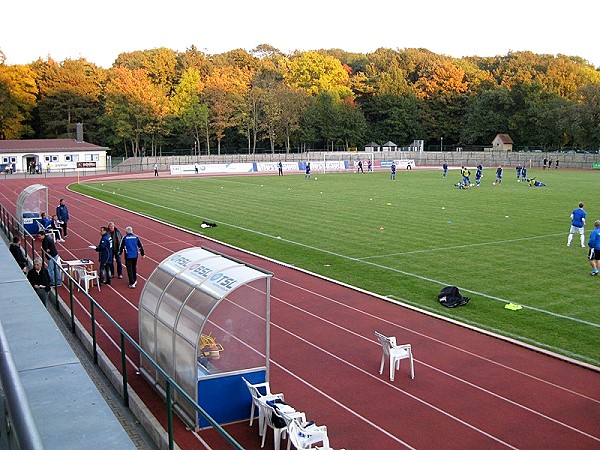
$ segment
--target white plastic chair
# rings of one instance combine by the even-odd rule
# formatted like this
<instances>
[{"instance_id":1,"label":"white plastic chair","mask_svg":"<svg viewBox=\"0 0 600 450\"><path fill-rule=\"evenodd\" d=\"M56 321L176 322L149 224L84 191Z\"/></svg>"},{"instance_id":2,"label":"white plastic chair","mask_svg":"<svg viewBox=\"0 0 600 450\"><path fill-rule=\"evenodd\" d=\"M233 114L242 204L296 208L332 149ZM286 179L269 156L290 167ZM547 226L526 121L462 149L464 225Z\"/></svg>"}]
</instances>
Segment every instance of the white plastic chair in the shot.
<instances>
[{"instance_id":1,"label":"white plastic chair","mask_svg":"<svg viewBox=\"0 0 600 450\"><path fill-rule=\"evenodd\" d=\"M383 353L380 368L380 375L383 371L386 357L388 357L390 366L390 380L394 382L394 376L395 370L399 370L400 366L400 361L403 359L409 359L411 375L411 379L414 379L414 365L411 344L396 345L396 337L387 337L380 333L374 332L379 341L383 349Z\"/></svg>"},{"instance_id":2,"label":"white plastic chair","mask_svg":"<svg viewBox=\"0 0 600 450\"><path fill-rule=\"evenodd\" d=\"M75 273L80 285L84 284L83 285L86 292L89 292L89 285L91 281L95 280L99 291L100 291L100 287L99 278L98 274L96 270L90 271L86 270L86 268L81 266L75 266L73 269Z\"/></svg>"},{"instance_id":3,"label":"white plastic chair","mask_svg":"<svg viewBox=\"0 0 600 450\"><path fill-rule=\"evenodd\" d=\"M263 425L261 449L264 445L267 432L267 427L273 428L274 432L274 444L275 450L280 449L280 439L286 437L288 427L291 421L299 421L299 423L306 423L306 418L305 413L296 410L290 405L283 403L278 403L278 400L268 401L265 402L261 397L259 404L264 418ZM290 442L288 439L287 450L290 450Z\"/></svg>"},{"instance_id":4,"label":"white plastic chair","mask_svg":"<svg viewBox=\"0 0 600 450\"><path fill-rule=\"evenodd\" d=\"M277 399L284 400L284 393L272 394L270 390L270 386L268 382L264 382L255 384L251 383L243 377L242 378L246 384L252 398L249 426L252 426L255 412L258 407L259 429L259 435L262 435L263 427L263 417L259 403L262 398L265 402Z\"/></svg>"},{"instance_id":5,"label":"white plastic chair","mask_svg":"<svg viewBox=\"0 0 600 450\"><path fill-rule=\"evenodd\" d=\"M301 450L310 449L333 450L330 446L326 426L318 426L313 423L301 423L296 420L292 420L288 425L288 431L289 439L296 449ZM314 446L318 443L322 443L322 446Z\"/></svg>"},{"instance_id":6,"label":"white plastic chair","mask_svg":"<svg viewBox=\"0 0 600 450\"><path fill-rule=\"evenodd\" d=\"M272 401L266 401L264 396L258 400L259 413L263 418L263 424L261 433L262 437L261 448L264 448L268 428L273 429L274 445L274 450L279 450L281 439L286 437L288 423L280 413L278 408L271 405ZM292 420L292 411L297 412L287 405L281 405L289 408L289 416L288 420ZM297 413L295 417L300 417L305 418L304 413Z\"/></svg>"}]
</instances>

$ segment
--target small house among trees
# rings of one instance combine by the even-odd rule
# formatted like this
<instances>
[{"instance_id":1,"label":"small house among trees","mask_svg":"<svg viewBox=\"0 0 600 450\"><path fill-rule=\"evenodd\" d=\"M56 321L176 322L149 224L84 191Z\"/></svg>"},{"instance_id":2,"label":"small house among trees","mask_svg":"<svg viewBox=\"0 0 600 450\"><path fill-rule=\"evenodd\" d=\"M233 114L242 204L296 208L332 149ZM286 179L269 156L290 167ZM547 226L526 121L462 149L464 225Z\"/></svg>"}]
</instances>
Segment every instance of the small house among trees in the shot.
<instances>
[{"instance_id":1,"label":"small house among trees","mask_svg":"<svg viewBox=\"0 0 600 450\"><path fill-rule=\"evenodd\" d=\"M379 144L374 142L371 142L366 145L365 146L365 152L373 152L380 151L380 146Z\"/></svg>"},{"instance_id":2,"label":"small house among trees","mask_svg":"<svg viewBox=\"0 0 600 450\"><path fill-rule=\"evenodd\" d=\"M398 146L393 142L391 141L389 141L382 145L382 151L396 151L398 150Z\"/></svg>"},{"instance_id":3,"label":"small house among trees","mask_svg":"<svg viewBox=\"0 0 600 450\"><path fill-rule=\"evenodd\" d=\"M512 151L514 142L508 134L497 134L492 143L492 150L503 150Z\"/></svg>"}]
</instances>

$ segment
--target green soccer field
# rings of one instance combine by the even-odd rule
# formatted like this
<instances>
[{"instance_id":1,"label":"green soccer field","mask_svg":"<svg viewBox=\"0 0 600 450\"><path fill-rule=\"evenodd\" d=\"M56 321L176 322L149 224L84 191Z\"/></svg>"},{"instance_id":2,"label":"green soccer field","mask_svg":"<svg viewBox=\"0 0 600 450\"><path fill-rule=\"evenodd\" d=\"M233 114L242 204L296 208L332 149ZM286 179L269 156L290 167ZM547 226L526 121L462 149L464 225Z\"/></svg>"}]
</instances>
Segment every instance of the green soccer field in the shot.
<instances>
[{"instance_id":1,"label":"green soccer field","mask_svg":"<svg viewBox=\"0 0 600 450\"><path fill-rule=\"evenodd\" d=\"M485 169L481 187L460 190L453 185L461 179L457 170L451 170L445 180L439 171L400 171L393 182L385 172L362 174L317 174L307 181L302 174L278 176L192 177L79 184L71 186L74 190L222 241L433 312L596 365L600 365L600 277L591 277L585 249L580 247L578 234L570 248L566 246L571 213L580 200L585 202L587 213L586 242L595 220L600 218L598 195L599 172L553 171L530 170L529 174L546 183L547 187L535 188L517 182L515 169L506 169L503 184L494 187L495 169ZM467 306L453 309L444 308L437 302L437 294L445 285L455 285L473 299ZM200 229L201 220L218 223L216 228ZM503 307L510 302L523 308L515 312Z\"/></svg>"}]
</instances>

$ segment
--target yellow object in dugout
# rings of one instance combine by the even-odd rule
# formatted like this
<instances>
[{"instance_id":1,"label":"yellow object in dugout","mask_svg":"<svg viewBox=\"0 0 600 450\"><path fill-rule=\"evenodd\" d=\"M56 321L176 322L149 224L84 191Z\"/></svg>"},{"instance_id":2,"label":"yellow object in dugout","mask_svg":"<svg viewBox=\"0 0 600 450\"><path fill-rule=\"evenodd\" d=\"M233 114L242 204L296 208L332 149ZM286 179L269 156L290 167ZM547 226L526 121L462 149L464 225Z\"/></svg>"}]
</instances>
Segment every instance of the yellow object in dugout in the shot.
<instances>
[{"instance_id":1,"label":"yellow object in dugout","mask_svg":"<svg viewBox=\"0 0 600 450\"><path fill-rule=\"evenodd\" d=\"M209 332L209 335L201 334L200 345L201 343L201 354L205 357L216 359L220 358L220 352L225 351L222 345L216 342Z\"/></svg>"}]
</instances>

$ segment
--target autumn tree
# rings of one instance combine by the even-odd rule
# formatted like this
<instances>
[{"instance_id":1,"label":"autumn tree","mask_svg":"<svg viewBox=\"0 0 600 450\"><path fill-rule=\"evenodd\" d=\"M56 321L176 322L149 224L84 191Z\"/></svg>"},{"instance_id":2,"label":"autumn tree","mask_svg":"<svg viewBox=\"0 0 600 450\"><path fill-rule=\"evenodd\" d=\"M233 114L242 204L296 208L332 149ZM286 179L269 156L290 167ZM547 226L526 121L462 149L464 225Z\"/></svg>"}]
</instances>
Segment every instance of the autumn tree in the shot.
<instances>
[{"instance_id":1,"label":"autumn tree","mask_svg":"<svg viewBox=\"0 0 600 450\"><path fill-rule=\"evenodd\" d=\"M139 156L142 142L147 141L152 145L151 152L156 153L156 137L161 135L163 125L169 111L164 90L150 82L143 69L132 70L122 67L111 69L110 77L106 89L106 124L111 127L114 134L124 142L129 143L133 156Z\"/></svg>"},{"instance_id":2,"label":"autumn tree","mask_svg":"<svg viewBox=\"0 0 600 450\"><path fill-rule=\"evenodd\" d=\"M153 49L119 54L112 67L125 67L131 70L141 69L145 71L147 79L153 84L162 88L166 95L170 95L178 81L179 77L178 67L179 63L176 52L167 48L162 47Z\"/></svg>"},{"instance_id":3,"label":"autumn tree","mask_svg":"<svg viewBox=\"0 0 600 450\"><path fill-rule=\"evenodd\" d=\"M216 67L206 79L202 100L208 107L210 129L217 142L217 153L221 154L221 143L227 129L238 127L241 122L242 114L244 110L244 96L248 88L251 77L250 73L241 69L229 66L225 67Z\"/></svg>"},{"instance_id":4,"label":"autumn tree","mask_svg":"<svg viewBox=\"0 0 600 450\"><path fill-rule=\"evenodd\" d=\"M344 69L340 61L332 57L314 51L298 53L292 56L287 63L284 74L284 79L290 87L304 90L307 94L315 96L327 92L334 93L340 98L352 97L353 94L349 87L350 82L348 71Z\"/></svg>"},{"instance_id":5,"label":"autumn tree","mask_svg":"<svg viewBox=\"0 0 600 450\"><path fill-rule=\"evenodd\" d=\"M98 67L84 59L68 60L58 63L50 59L46 61L39 60L31 65L37 76L39 91L38 108L41 136L45 138L75 138L76 123L83 123L86 141L97 143L102 143L102 139L99 133L99 119L102 114L102 103L101 98L106 75L104 69Z\"/></svg>"},{"instance_id":6,"label":"autumn tree","mask_svg":"<svg viewBox=\"0 0 600 450\"><path fill-rule=\"evenodd\" d=\"M38 93L35 74L29 67L20 65L7 66L3 62L3 58L0 58L0 139L19 139L33 136L34 131L31 126L32 112L36 105L36 97ZM0 57L4 56L0 53Z\"/></svg>"},{"instance_id":7,"label":"autumn tree","mask_svg":"<svg viewBox=\"0 0 600 450\"><path fill-rule=\"evenodd\" d=\"M574 145L583 148L600 148L600 83L589 83L578 90L582 101L575 105L572 118L573 127Z\"/></svg>"},{"instance_id":8,"label":"autumn tree","mask_svg":"<svg viewBox=\"0 0 600 450\"><path fill-rule=\"evenodd\" d=\"M200 102L204 87L199 70L195 68L191 67L184 72L171 100L171 107L175 119L178 119L182 129L193 136L195 149L199 150L201 141L206 137L206 142L207 154L210 147L209 143L208 128L208 106Z\"/></svg>"},{"instance_id":9,"label":"autumn tree","mask_svg":"<svg viewBox=\"0 0 600 450\"><path fill-rule=\"evenodd\" d=\"M511 134L512 131L509 126L510 118L514 114L515 106L511 93L506 87L499 86L494 89L485 90L470 97L463 129L460 136L460 142L491 142L498 133L506 133Z\"/></svg>"}]
</instances>

